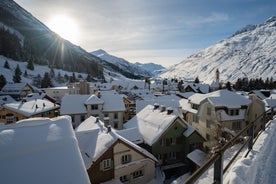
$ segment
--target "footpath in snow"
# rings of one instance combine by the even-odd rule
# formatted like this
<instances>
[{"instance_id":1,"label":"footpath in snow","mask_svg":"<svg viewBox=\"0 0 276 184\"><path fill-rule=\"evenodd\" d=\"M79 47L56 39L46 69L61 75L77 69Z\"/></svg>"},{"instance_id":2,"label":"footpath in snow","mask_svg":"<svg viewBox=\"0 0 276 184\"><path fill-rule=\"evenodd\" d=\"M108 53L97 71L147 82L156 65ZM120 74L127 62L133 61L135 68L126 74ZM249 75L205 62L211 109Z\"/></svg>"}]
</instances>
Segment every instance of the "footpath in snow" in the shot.
<instances>
[{"instance_id":1,"label":"footpath in snow","mask_svg":"<svg viewBox=\"0 0 276 184\"><path fill-rule=\"evenodd\" d=\"M231 184L269 184L276 183L276 141L275 143L276 137L276 119L274 116L274 120L271 123L266 129L259 137L255 143L252 150L245 159L244 156L237 160L225 177L224 183Z\"/></svg>"}]
</instances>

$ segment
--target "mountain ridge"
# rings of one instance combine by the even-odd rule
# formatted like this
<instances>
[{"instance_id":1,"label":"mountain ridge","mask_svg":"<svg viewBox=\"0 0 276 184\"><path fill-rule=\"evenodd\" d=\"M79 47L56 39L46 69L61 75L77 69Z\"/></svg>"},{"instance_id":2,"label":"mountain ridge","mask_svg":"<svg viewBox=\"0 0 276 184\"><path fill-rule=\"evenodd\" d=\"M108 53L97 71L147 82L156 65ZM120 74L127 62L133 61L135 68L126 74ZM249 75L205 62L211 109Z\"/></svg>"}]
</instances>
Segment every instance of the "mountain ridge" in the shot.
<instances>
[{"instance_id":1,"label":"mountain ridge","mask_svg":"<svg viewBox=\"0 0 276 184\"><path fill-rule=\"evenodd\" d=\"M240 78L261 78L274 77L275 81L276 71L276 20L275 16L273 16L263 23L247 29L241 29L242 31L234 33L236 34L204 49L203 50L188 57L178 64L172 66L166 71L160 75L160 77L169 78L172 76L188 79L195 79L197 76L202 81L209 83L215 80L215 70L219 68L221 81L226 82L228 81L233 82Z\"/></svg>"}]
</instances>

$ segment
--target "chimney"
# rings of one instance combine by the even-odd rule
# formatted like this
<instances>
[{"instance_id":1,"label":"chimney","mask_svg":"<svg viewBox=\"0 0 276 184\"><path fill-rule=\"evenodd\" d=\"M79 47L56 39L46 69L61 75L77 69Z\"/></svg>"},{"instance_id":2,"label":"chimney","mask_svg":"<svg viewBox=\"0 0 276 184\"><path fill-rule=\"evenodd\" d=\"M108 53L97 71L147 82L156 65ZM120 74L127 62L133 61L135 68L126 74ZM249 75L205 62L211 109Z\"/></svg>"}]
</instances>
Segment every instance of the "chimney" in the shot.
<instances>
[{"instance_id":1,"label":"chimney","mask_svg":"<svg viewBox=\"0 0 276 184\"><path fill-rule=\"evenodd\" d=\"M104 117L104 126L107 127L110 125L109 120L110 120L109 117Z\"/></svg>"},{"instance_id":2,"label":"chimney","mask_svg":"<svg viewBox=\"0 0 276 184\"><path fill-rule=\"evenodd\" d=\"M159 104L158 103L154 103L154 110L155 110L159 108Z\"/></svg>"},{"instance_id":3,"label":"chimney","mask_svg":"<svg viewBox=\"0 0 276 184\"><path fill-rule=\"evenodd\" d=\"M36 103L36 108L38 108L38 105Z\"/></svg>"},{"instance_id":4,"label":"chimney","mask_svg":"<svg viewBox=\"0 0 276 184\"><path fill-rule=\"evenodd\" d=\"M109 124L107 128L107 133L111 132L111 126Z\"/></svg>"},{"instance_id":5,"label":"chimney","mask_svg":"<svg viewBox=\"0 0 276 184\"><path fill-rule=\"evenodd\" d=\"M96 121L95 122L96 124L99 123L99 117L96 117Z\"/></svg>"},{"instance_id":6,"label":"chimney","mask_svg":"<svg viewBox=\"0 0 276 184\"><path fill-rule=\"evenodd\" d=\"M43 105L44 108L46 106L44 102Z\"/></svg>"},{"instance_id":7,"label":"chimney","mask_svg":"<svg viewBox=\"0 0 276 184\"><path fill-rule=\"evenodd\" d=\"M166 110L166 106L165 105L161 105L161 112L164 112Z\"/></svg>"},{"instance_id":8,"label":"chimney","mask_svg":"<svg viewBox=\"0 0 276 184\"><path fill-rule=\"evenodd\" d=\"M169 115L173 113L173 109L170 107L168 107L167 110L167 114Z\"/></svg>"}]
</instances>

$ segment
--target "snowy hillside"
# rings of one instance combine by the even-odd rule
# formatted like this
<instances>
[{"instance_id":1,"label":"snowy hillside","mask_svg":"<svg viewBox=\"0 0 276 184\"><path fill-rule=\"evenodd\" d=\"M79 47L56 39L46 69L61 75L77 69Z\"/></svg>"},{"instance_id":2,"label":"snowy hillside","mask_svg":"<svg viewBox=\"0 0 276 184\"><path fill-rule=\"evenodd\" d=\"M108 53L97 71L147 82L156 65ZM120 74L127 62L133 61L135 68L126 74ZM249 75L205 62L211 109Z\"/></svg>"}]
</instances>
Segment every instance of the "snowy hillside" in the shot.
<instances>
[{"instance_id":1,"label":"snowy hillside","mask_svg":"<svg viewBox=\"0 0 276 184\"><path fill-rule=\"evenodd\" d=\"M105 51L101 49L97 50L90 53L100 58L119 67L121 70L130 72L131 73L137 76L148 77L146 76L151 76L151 73L136 65L129 62L122 58L119 58L115 56L109 54Z\"/></svg>"},{"instance_id":2,"label":"snowy hillside","mask_svg":"<svg viewBox=\"0 0 276 184\"><path fill-rule=\"evenodd\" d=\"M137 63L133 63L137 66L144 69L145 70L149 72L154 76L155 76L161 73L165 70L165 69L166 68L161 65L153 63L143 63L135 62Z\"/></svg>"},{"instance_id":3,"label":"snowy hillside","mask_svg":"<svg viewBox=\"0 0 276 184\"><path fill-rule=\"evenodd\" d=\"M274 77L274 81L276 77L276 15L262 24L254 26L247 26L241 30L236 32L233 36L205 49L202 51L192 55L177 65L170 67L167 71L159 76L170 78L171 76L189 78L195 78L198 76L200 80L209 83L214 80L216 68L220 70L220 80L226 82L228 81L233 82L240 78L246 77L251 78L257 78L261 77L264 79L268 77Z\"/></svg>"}]
</instances>

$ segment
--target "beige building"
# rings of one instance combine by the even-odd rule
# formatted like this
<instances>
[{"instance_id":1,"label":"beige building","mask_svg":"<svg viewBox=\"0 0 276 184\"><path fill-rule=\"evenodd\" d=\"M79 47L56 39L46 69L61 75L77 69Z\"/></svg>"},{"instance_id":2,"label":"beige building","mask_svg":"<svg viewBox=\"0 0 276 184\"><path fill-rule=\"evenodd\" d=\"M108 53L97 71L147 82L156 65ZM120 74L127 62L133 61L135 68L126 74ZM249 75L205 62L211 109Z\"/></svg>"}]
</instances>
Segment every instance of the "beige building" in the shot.
<instances>
[{"instance_id":1,"label":"beige building","mask_svg":"<svg viewBox=\"0 0 276 184\"><path fill-rule=\"evenodd\" d=\"M195 94L188 98L188 100L184 99L181 100L180 103L183 109L184 116L186 121L194 127L203 135L204 135L207 141L204 145L207 149L209 149L215 146L219 143L223 143L225 140L234 135L244 128L248 123L254 121L257 117L261 116L265 109L264 103L260 99L255 96L243 96L231 91L225 90L220 90L211 93L205 94ZM255 123L255 133L260 129L262 120L260 117Z\"/></svg>"},{"instance_id":2,"label":"beige building","mask_svg":"<svg viewBox=\"0 0 276 184\"><path fill-rule=\"evenodd\" d=\"M92 116L91 116L76 129L76 134L79 144L83 159L87 169L88 174L90 178L91 183L100 183L105 182L110 180L114 180L123 183L147 183L154 179L155 175L155 164L157 161L155 157L144 149L129 141L117 134L110 126L107 129L102 122Z\"/></svg>"}]
</instances>

